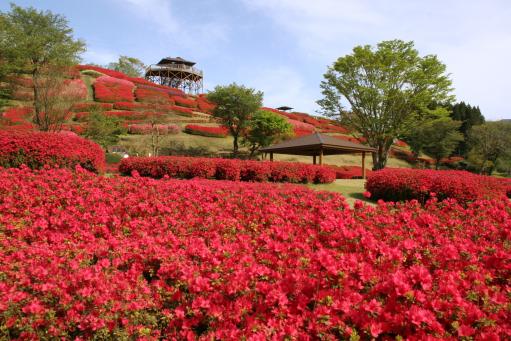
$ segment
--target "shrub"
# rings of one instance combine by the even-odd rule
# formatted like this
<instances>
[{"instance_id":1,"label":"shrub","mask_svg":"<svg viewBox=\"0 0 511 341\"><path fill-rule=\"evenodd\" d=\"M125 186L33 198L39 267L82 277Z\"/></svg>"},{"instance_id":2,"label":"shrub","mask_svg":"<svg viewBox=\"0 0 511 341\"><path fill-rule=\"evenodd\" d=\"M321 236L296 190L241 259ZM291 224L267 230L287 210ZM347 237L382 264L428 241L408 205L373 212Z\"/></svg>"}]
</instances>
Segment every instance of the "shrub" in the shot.
<instances>
[{"instance_id":1,"label":"shrub","mask_svg":"<svg viewBox=\"0 0 511 341\"><path fill-rule=\"evenodd\" d=\"M309 135L313 133L313 131L312 130L304 129L298 129L294 128L293 130L293 134L297 137Z\"/></svg>"},{"instance_id":2,"label":"shrub","mask_svg":"<svg viewBox=\"0 0 511 341\"><path fill-rule=\"evenodd\" d=\"M188 117L192 117L193 115L193 110L190 108L181 107L176 105L174 105L170 107L170 110L174 112L179 115Z\"/></svg>"},{"instance_id":3,"label":"shrub","mask_svg":"<svg viewBox=\"0 0 511 341\"><path fill-rule=\"evenodd\" d=\"M159 181L143 178L99 177L89 173L55 169L39 171L12 169L0 171L0 266L0 330L10 338L23 339L105 339L254 340L287 339L396 339L417 340L442 339L505 340L511 330L509 285L510 269L509 226L511 219L511 203L507 201L479 201L464 207L449 201L439 204L431 201L425 207L412 202L401 204L381 204L375 207L358 204L352 210L340 195L288 185L253 184L203 180Z\"/></svg>"},{"instance_id":4,"label":"shrub","mask_svg":"<svg viewBox=\"0 0 511 341\"><path fill-rule=\"evenodd\" d=\"M228 134L228 130L226 127L220 126L215 127L195 125L190 124L185 126L185 128L184 132L190 134L194 135L198 135L210 137L214 137L223 138L227 136Z\"/></svg>"},{"instance_id":5,"label":"shrub","mask_svg":"<svg viewBox=\"0 0 511 341\"><path fill-rule=\"evenodd\" d=\"M120 79L108 76L102 76L96 79L93 85L94 89L94 96L96 101L103 102L111 102L132 101L134 100L133 91L134 87L133 83L127 80Z\"/></svg>"},{"instance_id":6,"label":"shrub","mask_svg":"<svg viewBox=\"0 0 511 341\"><path fill-rule=\"evenodd\" d=\"M436 196L439 200L450 199L456 199L461 203L465 203L481 199L499 198L505 196L505 190L502 182L495 178L491 177L478 175L464 171L443 171L411 169L386 169L374 172L369 175L366 184L366 189L372 194L372 198L393 201L410 200L415 199L423 203L427 201L431 196Z\"/></svg>"},{"instance_id":7,"label":"shrub","mask_svg":"<svg viewBox=\"0 0 511 341\"><path fill-rule=\"evenodd\" d=\"M149 104L140 103L132 102L117 102L113 104L113 108L117 110L124 110L131 111L140 110L144 110L152 108L153 106Z\"/></svg>"},{"instance_id":8,"label":"shrub","mask_svg":"<svg viewBox=\"0 0 511 341\"><path fill-rule=\"evenodd\" d=\"M288 119L288 122L292 125L293 129L300 130L307 130L311 132L315 131L314 130L314 126L310 124L306 123L291 119Z\"/></svg>"},{"instance_id":9,"label":"shrub","mask_svg":"<svg viewBox=\"0 0 511 341\"><path fill-rule=\"evenodd\" d=\"M206 96L204 95L199 95L199 97L197 97L197 105L201 112L208 113L212 113L215 107L215 105L207 100Z\"/></svg>"},{"instance_id":10,"label":"shrub","mask_svg":"<svg viewBox=\"0 0 511 341\"><path fill-rule=\"evenodd\" d=\"M211 158L201 158L174 156L164 156L160 157L132 157L122 160L119 170L123 175L129 175L136 171L139 175L155 178L171 177L188 178L199 177L234 180L257 182L269 181L274 182L283 182L306 183L310 182L323 183L332 183L335 179L335 172L326 166L321 166L287 162L276 162Z\"/></svg>"},{"instance_id":11,"label":"shrub","mask_svg":"<svg viewBox=\"0 0 511 341\"><path fill-rule=\"evenodd\" d=\"M177 96L173 96L172 99L175 103L175 104L179 106L191 108L195 108L197 107L197 103L193 98L189 98Z\"/></svg>"},{"instance_id":12,"label":"shrub","mask_svg":"<svg viewBox=\"0 0 511 341\"><path fill-rule=\"evenodd\" d=\"M33 113L33 108L29 107L13 107L8 109L2 114L0 116L6 123L10 125L17 124L23 124L27 123Z\"/></svg>"},{"instance_id":13,"label":"shrub","mask_svg":"<svg viewBox=\"0 0 511 341\"><path fill-rule=\"evenodd\" d=\"M99 172L103 170L105 162L104 152L98 144L80 137L58 133L30 132L12 132L0 131L0 167L18 167L23 164L31 168L41 168L46 165L53 166L72 168L78 165L90 171Z\"/></svg>"},{"instance_id":14,"label":"shrub","mask_svg":"<svg viewBox=\"0 0 511 341\"><path fill-rule=\"evenodd\" d=\"M163 92L154 90L141 88L137 88L135 91L135 94L137 101L145 103L164 103L173 104L173 102L167 94Z\"/></svg>"},{"instance_id":15,"label":"shrub","mask_svg":"<svg viewBox=\"0 0 511 341\"><path fill-rule=\"evenodd\" d=\"M362 178L362 168L359 166L335 166L329 165L330 168L335 171L336 175L336 179L353 179ZM372 174L372 170L366 169L366 175Z\"/></svg>"}]
</instances>

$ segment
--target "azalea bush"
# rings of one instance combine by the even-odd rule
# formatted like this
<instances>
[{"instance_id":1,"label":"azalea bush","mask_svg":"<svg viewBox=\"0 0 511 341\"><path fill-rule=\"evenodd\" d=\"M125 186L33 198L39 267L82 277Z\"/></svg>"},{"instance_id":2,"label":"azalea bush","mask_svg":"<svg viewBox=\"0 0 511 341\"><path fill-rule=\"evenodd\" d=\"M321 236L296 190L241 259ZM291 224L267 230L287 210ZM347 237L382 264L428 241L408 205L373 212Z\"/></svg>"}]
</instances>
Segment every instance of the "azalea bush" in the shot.
<instances>
[{"instance_id":1,"label":"azalea bush","mask_svg":"<svg viewBox=\"0 0 511 341\"><path fill-rule=\"evenodd\" d=\"M506 195L506 186L501 180L493 177L479 175L463 171L457 171L449 170L445 171L412 169L404 168L394 168L373 172L368 176L366 184L366 189L372 194L372 198L390 201L410 200L415 199L423 203L433 196L437 197L441 200L449 198L458 200L461 204L481 199L501 198Z\"/></svg>"},{"instance_id":2,"label":"azalea bush","mask_svg":"<svg viewBox=\"0 0 511 341\"><path fill-rule=\"evenodd\" d=\"M193 109L185 107L183 107L176 105L174 105L170 107L170 110L175 113L182 116L191 117L193 116Z\"/></svg>"},{"instance_id":3,"label":"azalea bush","mask_svg":"<svg viewBox=\"0 0 511 341\"><path fill-rule=\"evenodd\" d=\"M162 156L160 157L132 157L122 160L119 169L122 174L130 175L134 172L142 176L157 178L169 177L176 178L213 178L223 180L227 180L287 182L304 183L310 182L323 183L332 183L335 179L335 172L326 166L309 165L300 163L259 161L232 159L208 158L200 158L176 156Z\"/></svg>"},{"instance_id":4,"label":"azalea bush","mask_svg":"<svg viewBox=\"0 0 511 341\"><path fill-rule=\"evenodd\" d=\"M73 104L70 110L74 112L87 112L93 110L112 110L113 108L113 104L111 103L88 102L87 102L80 102L82 103L77 103Z\"/></svg>"},{"instance_id":5,"label":"azalea bush","mask_svg":"<svg viewBox=\"0 0 511 341\"><path fill-rule=\"evenodd\" d=\"M203 136L212 137L225 138L228 134L228 130L226 127L220 126L213 127L211 126L204 126L191 124L187 124L189 125L186 125L184 131L189 134L195 135L199 135Z\"/></svg>"},{"instance_id":6,"label":"azalea bush","mask_svg":"<svg viewBox=\"0 0 511 341\"><path fill-rule=\"evenodd\" d=\"M99 177L87 172L56 169L37 171L22 169L0 169L0 337L4 339L216 339L298 339L451 339L504 340L511 334L511 299L509 295L511 203L507 201L477 201L465 207L451 201L438 204L434 200L423 206L415 202L366 206L358 202L352 210L340 195L289 185L253 184L203 180L156 180L145 178Z\"/></svg>"},{"instance_id":7,"label":"azalea bush","mask_svg":"<svg viewBox=\"0 0 511 341\"><path fill-rule=\"evenodd\" d=\"M184 107L195 108L197 107L197 102L195 99L191 98L182 97L178 96L173 96L172 99L175 103L176 105Z\"/></svg>"},{"instance_id":8,"label":"azalea bush","mask_svg":"<svg viewBox=\"0 0 511 341\"><path fill-rule=\"evenodd\" d=\"M147 103L163 103L174 104L173 100L170 99L170 98L165 92L148 89L140 88L135 89L135 94L137 101Z\"/></svg>"},{"instance_id":9,"label":"azalea bush","mask_svg":"<svg viewBox=\"0 0 511 341\"><path fill-rule=\"evenodd\" d=\"M336 179L353 179L362 178L362 167L358 166L340 166L328 165L328 167L329 167L335 171L336 175ZM368 175L372 173L371 169L366 169L366 175Z\"/></svg>"},{"instance_id":10,"label":"azalea bush","mask_svg":"<svg viewBox=\"0 0 511 341\"><path fill-rule=\"evenodd\" d=\"M20 132L4 131L0 130L0 167L18 167L22 165L26 165L31 168L41 168L45 166L53 166L73 168L77 165L91 171L100 172L104 169L105 159L104 153L100 146L89 140L73 135L58 133L32 132Z\"/></svg>"},{"instance_id":11,"label":"azalea bush","mask_svg":"<svg viewBox=\"0 0 511 341\"><path fill-rule=\"evenodd\" d=\"M134 99L133 91L134 89L134 84L130 81L112 77L108 76L102 76L97 78L93 85L94 89L94 97L96 101L103 102L110 102L133 101Z\"/></svg>"}]
</instances>

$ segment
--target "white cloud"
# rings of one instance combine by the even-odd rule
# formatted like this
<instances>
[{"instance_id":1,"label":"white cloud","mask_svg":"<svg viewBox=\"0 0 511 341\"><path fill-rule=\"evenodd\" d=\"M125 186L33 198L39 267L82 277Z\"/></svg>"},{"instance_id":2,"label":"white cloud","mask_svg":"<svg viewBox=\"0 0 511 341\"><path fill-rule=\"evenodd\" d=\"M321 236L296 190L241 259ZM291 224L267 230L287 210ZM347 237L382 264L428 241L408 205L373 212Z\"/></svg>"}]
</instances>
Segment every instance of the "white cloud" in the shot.
<instances>
[{"instance_id":1,"label":"white cloud","mask_svg":"<svg viewBox=\"0 0 511 341\"><path fill-rule=\"evenodd\" d=\"M307 90L306 82L300 74L289 67L285 66L273 66L267 69L253 70L255 73L247 77L246 85L264 92L264 106L276 108L275 107L286 105L293 107L295 111L299 111L312 113L315 99L311 96L314 94ZM267 72L270 68L271 72Z\"/></svg>"},{"instance_id":2,"label":"white cloud","mask_svg":"<svg viewBox=\"0 0 511 341\"><path fill-rule=\"evenodd\" d=\"M511 58L511 3L503 0L477 1L463 1L459 0L449 1L435 0L429 1L317 0L313 2L309 0L243 0L248 8L266 15L295 39L305 55L309 58L325 65L333 62L335 58L350 52L353 46L361 44L373 44L384 39L395 39L414 40L419 51L423 54L433 53L446 63L454 81L455 91L458 98L480 106L486 118L495 119L511 116L511 110L507 106L507 83L511 76L511 70L508 66L508 62Z\"/></svg>"},{"instance_id":3,"label":"white cloud","mask_svg":"<svg viewBox=\"0 0 511 341\"><path fill-rule=\"evenodd\" d=\"M82 53L82 58L84 63L91 63L103 65L116 61L119 55L109 50L93 48L87 48L86 52Z\"/></svg>"},{"instance_id":4,"label":"white cloud","mask_svg":"<svg viewBox=\"0 0 511 341\"><path fill-rule=\"evenodd\" d=\"M123 4L125 8L141 19L148 25L154 26L162 35L167 42L172 44L174 49L179 48L193 51L195 56L214 51L220 43L227 41L228 37L228 30L227 25L218 18L205 21L201 20L197 20L193 17L188 17L184 15L176 15L175 10L176 2L171 0L114 0Z\"/></svg>"}]
</instances>

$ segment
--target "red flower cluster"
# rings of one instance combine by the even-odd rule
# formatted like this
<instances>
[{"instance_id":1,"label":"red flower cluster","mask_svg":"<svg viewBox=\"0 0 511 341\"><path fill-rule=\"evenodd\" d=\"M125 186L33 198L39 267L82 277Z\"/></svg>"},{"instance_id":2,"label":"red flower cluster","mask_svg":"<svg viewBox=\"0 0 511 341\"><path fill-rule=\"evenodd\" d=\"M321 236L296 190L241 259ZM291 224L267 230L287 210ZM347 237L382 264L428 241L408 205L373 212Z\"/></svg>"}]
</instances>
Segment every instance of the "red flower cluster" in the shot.
<instances>
[{"instance_id":1,"label":"red flower cluster","mask_svg":"<svg viewBox=\"0 0 511 341\"><path fill-rule=\"evenodd\" d=\"M366 189L371 193L373 198L388 201L393 201L410 200L415 199L423 203L427 201L430 197L435 196L440 200L449 198L458 200L461 204L481 199L500 198L504 196L506 188L501 180L492 177L479 175L463 171L446 171L424 170L401 168L395 168L393 169L386 169L375 172L369 175L366 184Z\"/></svg>"},{"instance_id":2,"label":"red flower cluster","mask_svg":"<svg viewBox=\"0 0 511 341\"><path fill-rule=\"evenodd\" d=\"M334 193L318 192L291 185L250 184L204 180L162 181L140 178L106 178L87 173L55 169L35 172L25 169L0 170L0 260L0 330L11 339L205 339L225 340L316 339L443 339L500 340L511 336L511 298L509 294L511 205L509 201L481 201L464 207L452 202L422 206L415 203L381 205L374 207L359 205L352 211L342 197Z\"/></svg>"},{"instance_id":3,"label":"red flower cluster","mask_svg":"<svg viewBox=\"0 0 511 341\"><path fill-rule=\"evenodd\" d=\"M408 144L405 142L401 140L397 140L394 142L394 146L395 145L399 147L408 147Z\"/></svg>"},{"instance_id":4,"label":"red flower cluster","mask_svg":"<svg viewBox=\"0 0 511 341\"><path fill-rule=\"evenodd\" d=\"M293 129L300 130L307 130L311 132L312 133L315 129L315 127L313 125L299 121L291 119L288 119L286 120L290 123L293 128Z\"/></svg>"},{"instance_id":5,"label":"red flower cluster","mask_svg":"<svg viewBox=\"0 0 511 341\"><path fill-rule=\"evenodd\" d=\"M134 84L130 81L112 77L108 76L102 76L96 79L93 85L94 89L94 95L96 100L102 102L109 102L130 101L134 100L133 92Z\"/></svg>"},{"instance_id":6,"label":"red flower cluster","mask_svg":"<svg viewBox=\"0 0 511 341\"><path fill-rule=\"evenodd\" d=\"M129 125L129 133L134 134L141 134L143 135L150 134L154 131L162 135L173 134L177 134L181 131L180 127L174 124L157 124L153 126L147 123L145 124L135 124Z\"/></svg>"},{"instance_id":7,"label":"red flower cluster","mask_svg":"<svg viewBox=\"0 0 511 341\"><path fill-rule=\"evenodd\" d=\"M197 106L197 101L192 98L181 97L177 96L171 96L172 100L174 101L176 105L184 107L192 108L196 108Z\"/></svg>"},{"instance_id":8,"label":"red flower cluster","mask_svg":"<svg viewBox=\"0 0 511 341\"><path fill-rule=\"evenodd\" d=\"M333 137L338 139L355 143L361 143L362 138L357 139L357 138L351 136L343 135L333 135Z\"/></svg>"},{"instance_id":9,"label":"red flower cluster","mask_svg":"<svg viewBox=\"0 0 511 341\"><path fill-rule=\"evenodd\" d=\"M27 123L29 119L33 112L33 108L29 107L12 107L0 115L0 117L5 124L10 125L23 124Z\"/></svg>"},{"instance_id":10,"label":"red flower cluster","mask_svg":"<svg viewBox=\"0 0 511 341\"><path fill-rule=\"evenodd\" d=\"M70 110L74 112L82 112L94 110L112 110L113 108L113 104L111 103L86 102L85 102L81 103L77 103L72 106Z\"/></svg>"},{"instance_id":11,"label":"red flower cluster","mask_svg":"<svg viewBox=\"0 0 511 341\"><path fill-rule=\"evenodd\" d=\"M135 94L137 101L147 103L155 103L170 104L174 104L174 103L166 93L161 91L157 91L149 89L141 88L138 87L135 91Z\"/></svg>"},{"instance_id":12,"label":"red flower cluster","mask_svg":"<svg viewBox=\"0 0 511 341\"><path fill-rule=\"evenodd\" d=\"M340 125L335 124L327 124L319 126L322 133L333 133L348 134L349 132L350 131L346 128Z\"/></svg>"},{"instance_id":13,"label":"red flower cluster","mask_svg":"<svg viewBox=\"0 0 511 341\"><path fill-rule=\"evenodd\" d=\"M119 169L122 174L129 175L136 171L139 175L157 178L162 178L166 176L174 178L213 178L221 180L233 180L265 182L263 181L305 183L311 182L322 183L332 183L335 179L335 172L328 167L288 162L268 162L233 159L201 158L174 156L163 156L161 157L132 157L122 160Z\"/></svg>"},{"instance_id":14,"label":"red flower cluster","mask_svg":"<svg viewBox=\"0 0 511 341\"><path fill-rule=\"evenodd\" d=\"M189 124L185 126L185 128L184 132L188 133L188 134L205 136L210 137L214 137L223 138L227 136L229 132L227 128L223 126L212 127L210 126L205 126Z\"/></svg>"},{"instance_id":15,"label":"red flower cluster","mask_svg":"<svg viewBox=\"0 0 511 341\"><path fill-rule=\"evenodd\" d=\"M200 94L197 98L197 105L201 112L208 113L212 113L216 106L215 105L215 104L208 101L206 95L202 94Z\"/></svg>"},{"instance_id":16,"label":"red flower cluster","mask_svg":"<svg viewBox=\"0 0 511 341\"><path fill-rule=\"evenodd\" d=\"M193 111L191 108L183 107L177 105L173 105L170 109L177 114L183 116L192 117L193 115Z\"/></svg>"},{"instance_id":17,"label":"red flower cluster","mask_svg":"<svg viewBox=\"0 0 511 341\"><path fill-rule=\"evenodd\" d=\"M46 165L73 168L78 165L90 171L99 172L103 170L105 162L105 156L103 151L100 146L93 142L80 137L57 133L31 132L9 132L0 130L0 167L18 167L23 164L33 168L41 168Z\"/></svg>"},{"instance_id":18,"label":"red flower cluster","mask_svg":"<svg viewBox=\"0 0 511 341\"><path fill-rule=\"evenodd\" d=\"M301 129L293 129L294 136L297 137L309 135L313 133L313 131L306 129L305 130Z\"/></svg>"}]
</instances>

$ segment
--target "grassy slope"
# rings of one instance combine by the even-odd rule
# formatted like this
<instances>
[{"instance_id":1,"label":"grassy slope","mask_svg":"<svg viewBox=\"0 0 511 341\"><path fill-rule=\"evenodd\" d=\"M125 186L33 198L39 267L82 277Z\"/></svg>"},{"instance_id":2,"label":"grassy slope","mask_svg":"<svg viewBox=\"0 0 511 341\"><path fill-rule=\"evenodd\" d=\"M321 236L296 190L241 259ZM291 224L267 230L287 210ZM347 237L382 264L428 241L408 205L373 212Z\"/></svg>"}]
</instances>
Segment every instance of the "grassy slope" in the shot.
<instances>
[{"instance_id":1,"label":"grassy slope","mask_svg":"<svg viewBox=\"0 0 511 341\"><path fill-rule=\"evenodd\" d=\"M367 199L363 195L365 190L364 185L366 180L358 179L341 179L334 182L330 184L309 184L305 186L317 190L330 191L340 193L345 197L348 203L352 206L356 200L360 200L372 205L375 203Z\"/></svg>"}]
</instances>

